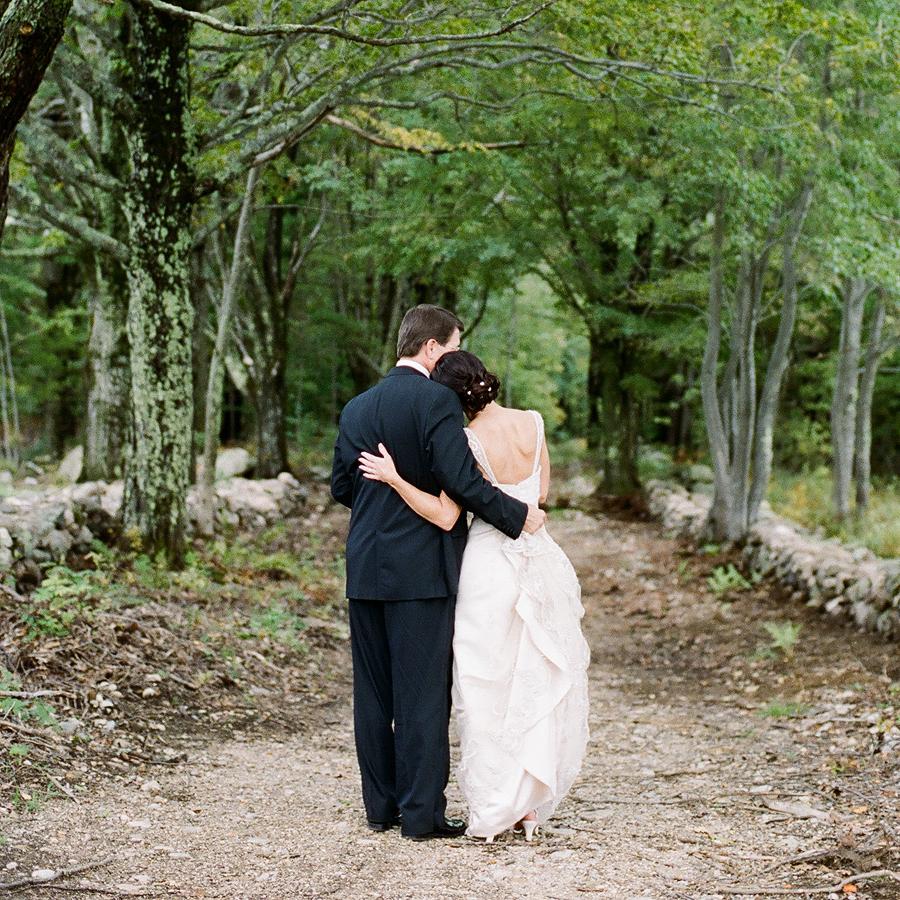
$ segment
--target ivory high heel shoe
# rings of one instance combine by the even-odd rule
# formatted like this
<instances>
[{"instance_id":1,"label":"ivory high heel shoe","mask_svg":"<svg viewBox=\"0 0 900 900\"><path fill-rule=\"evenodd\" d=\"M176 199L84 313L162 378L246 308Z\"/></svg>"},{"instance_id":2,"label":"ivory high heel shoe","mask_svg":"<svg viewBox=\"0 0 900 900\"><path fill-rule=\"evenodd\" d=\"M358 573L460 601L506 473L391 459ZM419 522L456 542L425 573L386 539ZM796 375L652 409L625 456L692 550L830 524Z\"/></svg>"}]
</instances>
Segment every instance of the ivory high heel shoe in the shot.
<instances>
[{"instance_id":1,"label":"ivory high heel shoe","mask_svg":"<svg viewBox=\"0 0 900 900\"><path fill-rule=\"evenodd\" d=\"M531 818L526 817L520 820L516 825L516 830L524 830L526 842L531 842L538 827L538 821L536 815L536 811L533 810L527 815L533 817Z\"/></svg>"}]
</instances>

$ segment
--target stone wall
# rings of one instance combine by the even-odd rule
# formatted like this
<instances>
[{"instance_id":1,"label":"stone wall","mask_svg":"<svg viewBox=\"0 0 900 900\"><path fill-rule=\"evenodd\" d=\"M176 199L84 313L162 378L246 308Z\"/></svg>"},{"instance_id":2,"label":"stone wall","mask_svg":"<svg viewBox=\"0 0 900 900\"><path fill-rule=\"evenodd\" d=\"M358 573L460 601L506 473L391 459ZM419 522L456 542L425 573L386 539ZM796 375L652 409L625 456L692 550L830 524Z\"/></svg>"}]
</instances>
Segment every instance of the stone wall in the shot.
<instances>
[{"instance_id":1,"label":"stone wall","mask_svg":"<svg viewBox=\"0 0 900 900\"><path fill-rule=\"evenodd\" d=\"M17 577L30 581L40 581L39 565L51 561L63 562L70 551L86 553L95 537L106 542L117 532L116 519L122 501L123 483L96 481L60 487L23 487L15 493L0 499L0 576L11 569ZM238 477L226 478L215 483L216 523L254 529L266 527L295 514L307 499L308 490L286 471L276 478L255 480ZM192 488L187 499L189 535L196 526L198 505L196 489Z\"/></svg>"},{"instance_id":2,"label":"stone wall","mask_svg":"<svg viewBox=\"0 0 900 900\"><path fill-rule=\"evenodd\" d=\"M881 559L865 548L851 548L834 539L818 538L790 520L779 517L765 506L759 521L753 526L742 551L747 568L773 579L792 593L792 598L822 609L829 614L850 619L861 628L878 632L893 639L900 639L900 559ZM689 492L684 487L669 482L653 481L647 484L648 507L666 529L694 540L701 539L711 500L707 495Z\"/></svg>"}]
</instances>

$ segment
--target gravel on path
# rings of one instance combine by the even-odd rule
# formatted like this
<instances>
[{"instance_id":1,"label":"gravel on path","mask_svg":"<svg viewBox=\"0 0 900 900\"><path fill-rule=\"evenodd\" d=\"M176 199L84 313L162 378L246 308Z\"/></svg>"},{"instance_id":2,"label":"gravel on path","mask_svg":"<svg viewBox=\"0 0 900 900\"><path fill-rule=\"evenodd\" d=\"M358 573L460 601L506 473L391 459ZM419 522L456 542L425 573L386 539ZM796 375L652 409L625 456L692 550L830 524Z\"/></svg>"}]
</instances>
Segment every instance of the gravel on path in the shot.
<instances>
[{"instance_id":1,"label":"gravel on path","mask_svg":"<svg viewBox=\"0 0 900 900\"><path fill-rule=\"evenodd\" d=\"M544 832L532 844L508 834L491 845L468 839L412 843L394 831L377 835L364 828L352 736L351 707L344 678L335 680L331 699L309 713L320 718L304 734L196 743L185 765L153 771L85 797L55 799L37 812L2 822L0 882L112 857L105 865L59 881L16 893L24 897L61 897L77 887L128 896L230 898L417 898L621 898L651 900L723 898L723 885L828 886L869 865L900 868L889 838L900 800L897 758L878 759L866 749L870 727L852 694L883 690L898 676L886 668L897 652L797 610L777 610L763 589L748 599L726 604L706 590L701 572L680 560L678 545L649 524L569 511L554 516L549 528L572 558L584 586L585 633L591 646L591 747L581 778ZM806 638L792 662L753 657L763 616L802 618ZM860 881L856 898L899 898L900 882ZM798 698L798 713L788 718L759 715L777 697ZM814 863L786 864L788 860L808 850L835 851ZM451 782L450 812L462 812L461 797ZM848 651L837 661L830 650L841 640Z\"/></svg>"}]
</instances>

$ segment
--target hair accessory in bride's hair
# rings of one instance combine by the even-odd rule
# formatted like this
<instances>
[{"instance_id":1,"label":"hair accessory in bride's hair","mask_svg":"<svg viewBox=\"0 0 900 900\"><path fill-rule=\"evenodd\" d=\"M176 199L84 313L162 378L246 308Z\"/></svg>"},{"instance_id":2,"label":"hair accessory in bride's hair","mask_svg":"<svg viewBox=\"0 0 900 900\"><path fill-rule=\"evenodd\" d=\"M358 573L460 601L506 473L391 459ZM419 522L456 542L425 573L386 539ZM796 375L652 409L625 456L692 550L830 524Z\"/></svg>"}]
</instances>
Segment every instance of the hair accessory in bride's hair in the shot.
<instances>
[{"instance_id":1,"label":"hair accessory in bride's hair","mask_svg":"<svg viewBox=\"0 0 900 900\"><path fill-rule=\"evenodd\" d=\"M432 379L451 388L460 398L466 414L471 419L494 401L499 394L500 382L496 375L488 371L478 357L464 349L452 353L445 354L438 362L432 375Z\"/></svg>"}]
</instances>

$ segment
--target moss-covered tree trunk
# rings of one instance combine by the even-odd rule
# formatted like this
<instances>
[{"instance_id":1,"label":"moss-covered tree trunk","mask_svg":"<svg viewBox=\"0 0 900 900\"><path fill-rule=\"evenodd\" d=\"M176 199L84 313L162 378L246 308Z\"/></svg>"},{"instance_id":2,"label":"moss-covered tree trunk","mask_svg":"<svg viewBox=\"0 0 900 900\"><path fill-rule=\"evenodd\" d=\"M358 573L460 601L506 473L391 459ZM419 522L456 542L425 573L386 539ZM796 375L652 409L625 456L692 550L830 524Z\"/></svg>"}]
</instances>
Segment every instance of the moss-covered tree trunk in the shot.
<instances>
[{"instance_id":1,"label":"moss-covered tree trunk","mask_svg":"<svg viewBox=\"0 0 900 900\"><path fill-rule=\"evenodd\" d=\"M65 21L73 0L0 0L0 240L5 226L8 198L9 165L15 141L15 130L41 82L55 50L63 34Z\"/></svg>"},{"instance_id":2,"label":"moss-covered tree trunk","mask_svg":"<svg viewBox=\"0 0 900 900\"><path fill-rule=\"evenodd\" d=\"M193 419L191 344L193 318L189 290L191 238L190 225L194 186L193 157L188 118L188 23L159 14L141 3L131 6L132 34L129 56L131 94L139 114L126 135L132 172L124 195L130 257L127 267L129 290L127 329L130 347L131 388L130 393L131 425L126 455L123 521L126 532L139 537L147 553L162 554L173 568L182 564L183 558Z\"/></svg>"}]
</instances>

